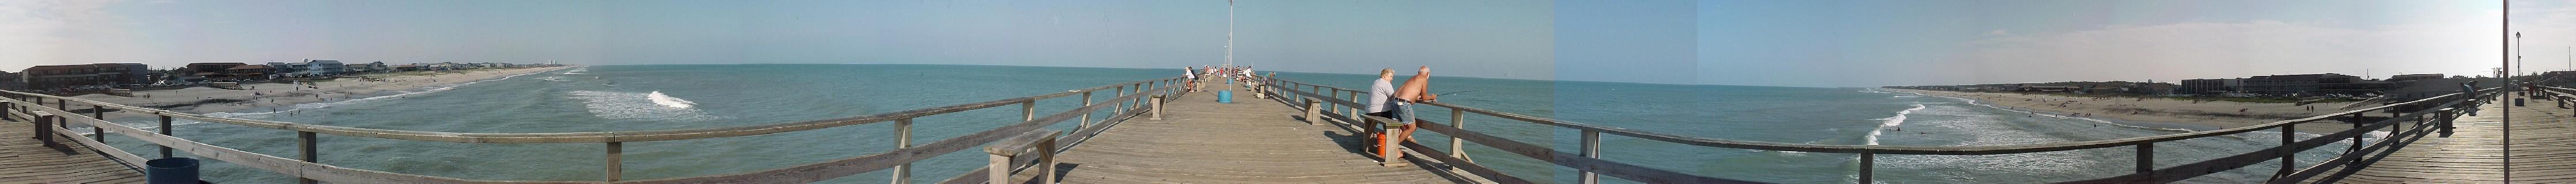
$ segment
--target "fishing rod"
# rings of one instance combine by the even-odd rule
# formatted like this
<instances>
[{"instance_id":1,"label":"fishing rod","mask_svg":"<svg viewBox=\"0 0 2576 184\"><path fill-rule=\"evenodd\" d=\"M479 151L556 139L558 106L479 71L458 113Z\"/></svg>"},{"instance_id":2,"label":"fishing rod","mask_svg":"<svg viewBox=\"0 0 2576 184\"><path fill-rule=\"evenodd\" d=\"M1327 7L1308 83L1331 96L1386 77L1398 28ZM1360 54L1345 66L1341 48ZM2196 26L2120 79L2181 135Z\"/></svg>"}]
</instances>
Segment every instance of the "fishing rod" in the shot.
<instances>
[{"instance_id":1,"label":"fishing rod","mask_svg":"<svg viewBox=\"0 0 2576 184\"><path fill-rule=\"evenodd\" d=\"M1471 90L1467 91L1461 91L1457 92L1443 93L1437 95L1443 96L1460 93L1473 92L1481 92L1479 91L1474 90Z\"/></svg>"}]
</instances>

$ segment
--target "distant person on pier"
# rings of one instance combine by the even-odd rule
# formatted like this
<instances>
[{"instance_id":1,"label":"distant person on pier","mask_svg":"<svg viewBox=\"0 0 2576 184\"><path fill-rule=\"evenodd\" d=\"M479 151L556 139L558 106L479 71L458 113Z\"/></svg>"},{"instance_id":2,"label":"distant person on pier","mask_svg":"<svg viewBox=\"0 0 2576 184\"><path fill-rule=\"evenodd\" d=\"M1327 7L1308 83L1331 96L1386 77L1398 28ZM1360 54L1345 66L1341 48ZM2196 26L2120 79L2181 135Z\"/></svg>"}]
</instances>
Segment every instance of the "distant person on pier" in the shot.
<instances>
[{"instance_id":1,"label":"distant person on pier","mask_svg":"<svg viewBox=\"0 0 2576 184\"><path fill-rule=\"evenodd\" d=\"M1187 91L1192 92L1198 92L1198 78L1196 73L1197 69L1192 67L1184 66L1184 74L1182 75L1185 79L1185 85L1183 85L1188 87Z\"/></svg>"}]
</instances>

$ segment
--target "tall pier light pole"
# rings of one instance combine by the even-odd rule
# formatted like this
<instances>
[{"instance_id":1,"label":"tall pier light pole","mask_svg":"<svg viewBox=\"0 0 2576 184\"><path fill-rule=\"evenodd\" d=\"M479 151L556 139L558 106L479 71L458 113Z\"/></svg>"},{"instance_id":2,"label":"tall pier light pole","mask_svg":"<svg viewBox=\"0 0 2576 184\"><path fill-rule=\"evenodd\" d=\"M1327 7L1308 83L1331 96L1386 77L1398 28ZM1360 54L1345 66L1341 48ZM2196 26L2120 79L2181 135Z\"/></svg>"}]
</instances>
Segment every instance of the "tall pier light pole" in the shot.
<instances>
[{"instance_id":1,"label":"tall pier light pole","mask_svg":"<svg viewBox=\"0 0 2576 184\"><path fill-rule=\"evenodd\" d=\"M2503 175L2505 181L2511 181L2512 166L2511 157L2511 125L2514 123L2511 119L2511 109L2515 107L2508 105L2502 105L2505 111L2501 113L2502 126L2504 130L2502 151L2504 155L2502 159L2503 167ZM2510 75L2514 68L2511 62L2512 53L2506 53L2499 56L2504 60L2500 67L2508 67L2503 70L2504 78L2504 86L2505 91L2500 91L2500 96L2509 96L2506 91L2514 91L2519 89L2517 85L2514 85L2513 79ZM2510 1L2502 1L2502 16L2500 20L2501 29L2499 33L2511 33L2511 35L2499 35L2502 36L2512 36L2510 41L2518 40L2519 33L2513 32L2510 25ZM2500 52L2508 52L2507 48L2500 48ZM2474 97L2475 92L2471 90L2470 94ZM2507 47L2511 45L2500 45L2500 47Z\"/></svg>"}]
</instances>

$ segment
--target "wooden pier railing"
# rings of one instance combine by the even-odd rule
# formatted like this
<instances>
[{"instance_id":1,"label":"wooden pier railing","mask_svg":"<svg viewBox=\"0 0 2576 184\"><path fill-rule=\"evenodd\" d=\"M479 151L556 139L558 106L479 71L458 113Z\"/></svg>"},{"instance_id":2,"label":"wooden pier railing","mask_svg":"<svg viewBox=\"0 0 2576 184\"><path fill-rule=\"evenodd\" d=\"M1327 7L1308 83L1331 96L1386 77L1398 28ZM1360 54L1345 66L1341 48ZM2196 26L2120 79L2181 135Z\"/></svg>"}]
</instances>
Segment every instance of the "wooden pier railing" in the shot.
<instances>
[{"instance_id":1,"label":"wooden pier railing","mask_svg":"<svg viewBox=\"0 0 2576 184\"><path fill-rule=\"evenodd\" d=\"M18 117L37 118L55 114L55 124L82 124L92 128L93 140L102 140L109 132L158 145L162 158L171 157L174 150L215 160L297 177L305 183L324 181L339 183L806 183L889 169L893 170L892 183L910 183L911 163L1034 131L1067 120L1077 120L1080 124L1058 141L1050 136L1041 148L1066 149L1108 127L1102 124L1145 114L1147 101L1174 94L1182 79L1174 77L1124 83L1039 95L870 115L765 125L707 128L633 131L541 133L486 133L418 131L360 128L208 116L32 93L1 91L0 109ZM316 159L316 136L325 135L461 143L519 143L600 144L607 149L602 155L605 177L596 181L511 181L464 179L349 168L325 164ZM881 153L774 169L730 174L626 181L622 176L622 143L733 137L811 130L894 121L896 128L889 133L897 139L896 149ZM216 146L172 136L170 130L173 119L180 119L292 131L296 132L299 148L297 158L281 157ZM1024 122L925 144L912 144L910 131L915 117L1017 105L1024 116ZM124 113L158 116L158 131L148 131L103 120L109 109ZM1033 110L1037 101L1080 95L1081 107L1042 116ZM987 181L987 170L1008 168L982 168L946 180L942 183L978 183ZM1109 89L1114 97L1098 102L1092 101L1093 92ZM88 106L91 112L85 116L71 112L70 103ZM125 155L119 159L141 159L104 145L95 147ZM1091 115L1104 110L1112 114L1095 122Z\"/></svg>"},{"instance_id":2,"label":"wooden pier railing","mask_svg":"<svg viewBox=\"0 0 2576 184\"><path fill-rule=\"evenodd\" d=\"M2233 128L2121 139L2009 145L1970 146L1911 146L1806 144L1718 139L1682 136L1596 124L1566 121L1437 102L1417 104L1449 109L1451 116L1446 124L1419 117L1414 124L1420 129L1452 137L1448 149L1437 149L1411 142L1400 143L1425 157L1448 163L1460 170L1503 183L1530 183L1526 179L1497 172L1467 159L1470 155L1460 151L1464 142L1472 142L1513 154L1575 169L1580 172L1579 183L1597 183L1600 175L1648 183L1754 183L1758 182L1702 176L1601 159L1603 134L1695 146L1760 150L1824 153L1853 153L1859 157L1858 179L1859 183L1871 183L1876 155L1887 154L1915 155L1995 155L2128 147L2135 150L2135 172L2120 176L2062 182L2071 183L2167 183L2257 164L2277 159L2281 167L2272 183L2288 183L2323 172L2319 165L2353 162L2361 152L2349 151L2335 159L2318 162L2308 167L2298 167L2295 153L2346 140L2352 141L2351 149L2360 149L2364 133L2385 128L2397 129L2396 135L2421 134L2445 125L2461 111L2473 110L2480 100L2498 94L2499 89L2491 88L2471 93L2453 93L2425 99L2311 117ZM2281 133L2279 147L2168 167L2157 168L2153 162L2156 143L2267 130L2294 132L2301 125L2325 120L2361 121L2363 115L2375 111L2388 111L2392 116L2376 122L2348 124L2351 129L2304 140L2297 139L2294 133ZM1357 99L1365 99L1364 91L1272 78L1262 80L1260 92L1291 98L1274 98L1288 104L1304 104L1310 115L1350 126L1395 120L1359 115ZM1533 144L1499 137L1468 129L1464 118L1468 114L1581 130L1580 153L1568 153Z\"/></svg>"}]
</instances>

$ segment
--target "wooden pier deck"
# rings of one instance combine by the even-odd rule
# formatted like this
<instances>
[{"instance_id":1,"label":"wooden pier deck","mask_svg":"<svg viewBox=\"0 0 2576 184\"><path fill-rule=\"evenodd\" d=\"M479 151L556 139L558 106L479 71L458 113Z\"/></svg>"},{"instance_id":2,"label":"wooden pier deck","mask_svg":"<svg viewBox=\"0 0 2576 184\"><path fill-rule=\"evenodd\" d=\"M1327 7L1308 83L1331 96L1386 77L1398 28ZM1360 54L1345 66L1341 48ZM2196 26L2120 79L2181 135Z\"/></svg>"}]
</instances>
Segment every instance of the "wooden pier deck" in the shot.
<instances>
[{"instance_id":1,"label":"wooden pier deck","mask_svg":"<svg viewBox=\"0 0 2576 184\"><path fill-rule=\"evenodd\" d=\"M32 124L25 119L15 119L18 121L0 121L0 179L3 183L143 183L145 178L141 171L109 158L85 145L68 137L58 135L50 137L63 147L46 147L34 137L36 133Z\"/></svg>"},{"instance_id":2,"label":"wooden pier deck","mask_svg":"<svg viewBox=\"0 0 2576 184\"><path fill-rule=\"evenodd\" d=\"M2505 128L2501 114L2511 101L2507 98L2498 103L2481 106L2479 116L2460 116L2455 122L2454 132L2447 135L2436 133L2397 137L2389 140L2402 142L2390 148L2372 150L2360 159L2359 165L2338 165L2329 169L2326 174L2305 179L2305 183L2503 183L2507 182L2506 169L2511 162L2511 183L2563 183L2576 182L2576 122L2570 122L2571 111L2553 106L2558 102L2543 100L2526 101L2528 106L2513 108L2512 150L2510 163L2506 160Z\"/></svg>"},{"instance_id":3,"label":"wooden pier deck","mask_svg":"<svg viewBox=\"0 0 2576 184\"><path fill-rule=\"evenodd\" d=\"M1310 125L1300 119L1304 111L1276 101L1254 98L1249 92L1235 91L1234 103L1217 103L1215 91L1190 93L1165 104L1164 120L1152 120L1141 117L1119 123L1060 155L1058 169L1063 183L1470 183L1473 176L1457 176L1422 159L1407 159L1411 166L1381 167L1374 157L1363 151L1367 141L1365 136L1328 123ZM1019 172L1019 177L1031 178L1035 172ZM1209 84L1214 88L1224 84Z\"/></svg>"}]
</instances>

